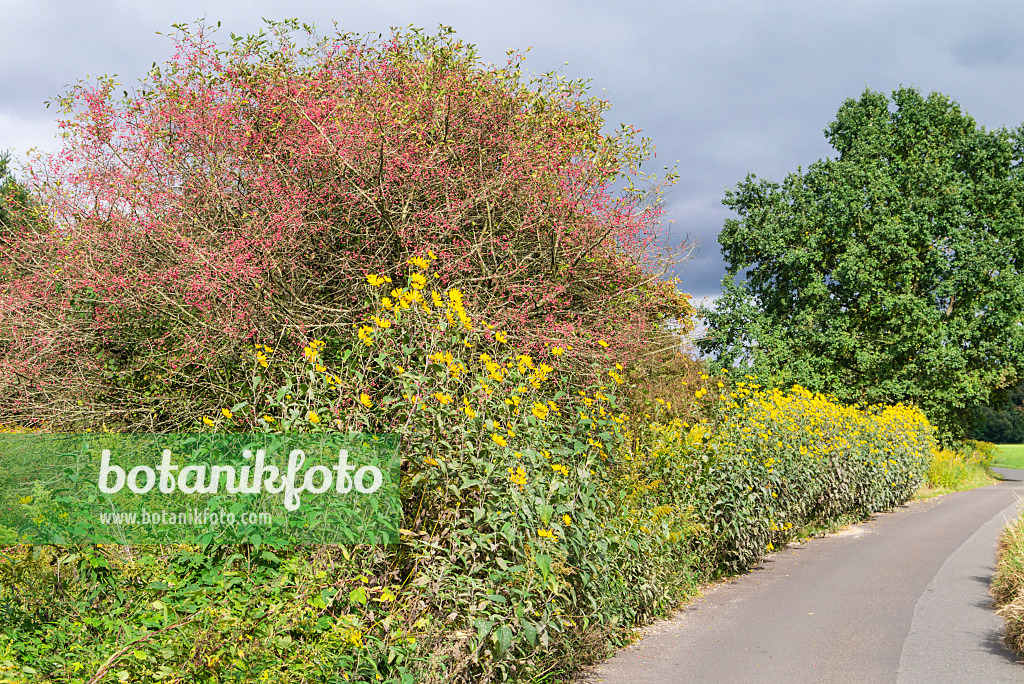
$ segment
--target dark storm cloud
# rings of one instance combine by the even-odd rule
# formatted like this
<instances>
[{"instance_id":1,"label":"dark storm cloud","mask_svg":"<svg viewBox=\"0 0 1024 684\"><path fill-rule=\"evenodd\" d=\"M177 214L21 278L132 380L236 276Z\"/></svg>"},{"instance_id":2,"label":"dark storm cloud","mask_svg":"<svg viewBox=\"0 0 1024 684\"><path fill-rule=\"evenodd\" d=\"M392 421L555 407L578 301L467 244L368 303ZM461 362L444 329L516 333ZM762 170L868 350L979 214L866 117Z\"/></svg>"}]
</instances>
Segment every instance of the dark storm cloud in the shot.
<instances>
[{"instance_id":1,"label":"dark storm cloud","mask_svg":"<svg viewBox=\"0 0 1024 684\"><path fill-rule=\"evenodd\" d=\"M328 31L334 19L343 31L387 33L390 26L453 26L463 38L478 45L485 61L502 62L507 48L531 48L525 66L537 72L560 70L567 76L591 78L593 91L613 103L607 118L611 128L623 121L640 127L657 145L656 168L676 165L682 181L667 195L673 239L689 235L701 243L701 252L681 269L682 287L698 298L716 296L724 269L715 238L729 212L720 204L725 191L750 172L775 180L832 152L822 133L846 97L858 97L866 87L887 92L902 84L949 95L986 127L1015 126L1024 118L1024 96L1018 86L1024 75L1024 54L1016 34L1024 19L1024 6L1016 2L777 1L636 3L565 1L488 2L253 2L89 2L1 0L0 45L4 46L4 69L0 71L0 147L54 149L54 111L42 105L81 77L117 73L127 89L156 62L169 58L172 43L155 32L172 33L171 24L205 17L209 23L223 22L222 35L260 30L260 17L296 17Z\"/></svg>"}]
</instances>

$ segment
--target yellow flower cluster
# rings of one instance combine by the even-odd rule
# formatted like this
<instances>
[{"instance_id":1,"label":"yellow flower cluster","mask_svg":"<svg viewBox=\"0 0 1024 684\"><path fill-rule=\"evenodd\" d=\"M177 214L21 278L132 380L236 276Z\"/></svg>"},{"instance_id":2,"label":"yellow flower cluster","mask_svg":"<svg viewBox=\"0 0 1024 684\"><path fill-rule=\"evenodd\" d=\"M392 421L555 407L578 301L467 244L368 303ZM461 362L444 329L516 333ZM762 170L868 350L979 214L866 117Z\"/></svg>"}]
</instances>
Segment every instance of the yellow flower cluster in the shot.
<instances>
[{"instance_id":1,"label":"yellow flower cluster","mask_svg":"<svg viewBox=\"0 0 1024 684\"><path fill-rule=\"evenodd\" d=\"M499 383L503 381L505 377L505 368L499 363L495 361L487 354L485 353L480 355L480 361L483 362L491 379Z\"/></svg>"},{"instance_id":2,"label":"yellow flower cluster","mask_svg":"<svg viewBox=\"0 0 1024 684\"><path fill-rule=\"evenodd\" d=\"M395 288L390 292L390 296L383 297L381 301L382 308L397 316L400 311L411 309L414 305L419 304L426 312L430 313L430 308L419 289L415 289Z\"/></svg>"},{"instance_id":3,"label":"yellow flower cluster","mask_svg":"<svg viewBox=\"0 0 1024 684\"><path fill-rule=\"evenodd\" d=\"M325 342L321 340L313 340L303 349L304 357L311 363L316 363L325 345Z\"/></svg>"},{"instance_id":4,"label":"yellow flower cluster","mask_svg":"<svg viewBox=\"0 0 1024 684\"><path fill-rule=\"evenodd\" d=\"M448 315L448 319L450 323L454 324L454 320L451 311L455 313L466 330L472 330L473 326L472 321L465 311L461 291L455 288L448 290L447 294L450 304Z\"/></svg>"},{"instance_id":5,"label":"yellow flower cluster","mask_svg":"<svg viewBox=\"0 0 1024 684\"><path fill-rule=\"evenodd\" d=\"M269 365L269 360L267 355L273 352L273 350L270 346L257 344L254 347L256 351L256 362L263 368L267 368Z\"/></svg>"},{"instance_id":6,"label":"yellow flower cluster","mask_svg":"<svg viewBox=\"0 0 1024 684\"><path fill-rule=\"evenodd\" d=\"M521 490L525 487L527 481L525 469L521 466L517 466L514 470L512 467L507 468L508 478L510 482Z\"/></svg>"},{"instance_id":7,"label":"yellow flower cluster","mask_svg":"<svg viewBox=\"0 0 1024 684\"><path fill-rule=\"evenodd\" d=\"M359 327L357 335L360 340L364 342L368 346L373 346L373 339L372 335L373 331L373 328L369 326L364 325Z\"/></svg>"},{"instance_id":8,"label":"yellow flower cluster","mask_svg":"<svg viewBox=\"0 0 1024 684\"><path fill-rule=\"evenodd\" d=\"M756 467L767 476L772 476L783 463L805 462L820 463L824 470L839 459L846 464L843 468L863 473L871 472L906 483L915 476L912 471L934 444L934 430L920 410L903 404L867 406L841 404L832 397L812 392L798 386L789 391L774 389L769 391L752 382L738 382L720 407L716 423L703 422L691 426L678 420L650 426L669 444L679 444L687 452L698 451L718 459L734 457L745 467ZM900 463L901 473L889 473L896 463ZM775 499L778 493L771 489L770 495Z\"/></svg>"},{"instance_id":9,"label":"yellow flower cluster","mask_svg":"<svg viewBox=\"0 0 1024 684\"><path fill-rule=\"evenodd\" d=\"M384 285L386 283L392 283L391 278L386 276L381 276L374 274L368 274L366 277L370 285L377 287Z\"/></svg>"},{"instance_id":10,"label":"yellow flower cluster","mask_svg":"<svg viewBox=\"0 0 1024 684\"><path fill-rule=\"evenodd\" d=\"M711 417L692 426L680 420L649 425L656 437L649 458L677 463L691 483L702 483L691 490L696 509L710 515L726 515L719 507L726 501L728 515L737 517L740 531L718 539L736 563L746 563L787 539L797 527L842 514L880 511L904 502L922 481L935 441L933 428L918 408L902 405L841 405L835 398L797 387L788 391L764 389L750 376L728 388L723 381Z\"/></svg>"},{"instance_id":11,"label":"yellow flower cluster","mask_svg":"<svg viewBox=\"0 0 1024 684\"><path fill-rule=\"evenodd\" d=\"M458 378L460 375L468 372L467 367L460 361L456 360L451 352L436 352L428 355L428 360L435 363L445 365L454 378Z\"/></svg>"}]
</instances>

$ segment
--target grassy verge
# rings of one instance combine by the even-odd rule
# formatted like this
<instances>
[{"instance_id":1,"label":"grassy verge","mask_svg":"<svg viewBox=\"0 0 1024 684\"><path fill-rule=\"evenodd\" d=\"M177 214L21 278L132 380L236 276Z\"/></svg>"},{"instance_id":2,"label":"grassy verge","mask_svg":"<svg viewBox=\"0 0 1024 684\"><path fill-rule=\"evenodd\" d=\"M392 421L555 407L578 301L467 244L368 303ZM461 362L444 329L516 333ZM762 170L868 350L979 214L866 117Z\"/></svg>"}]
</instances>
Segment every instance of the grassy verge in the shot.
<instances>
[{"instance_id":1,"label":"grassy verge","mask_svg":"<svg viewBox=\"0 0 1024 684\"><path fill-rule=\"evenodd\" d=\"M1002 445L996 445L997 453L995 457L993 465L1009 468L1020 469L1024 469L1024 444L1004 444Z\"/></svg>"},{"instance_id":2,"label":"grassy verge","mask_svg":"<svg viewBox=\"0 0 1024 684\"><path fill-rule=\"evenodd\" d=\"M937 450L932 459L925 481L914 496L914 500L922 500L957 491L963 491L990 485L999 481L991 472L990 468L997 455L997 446L986 442L969 441L957 450L945 449Z\"/></svg>"},{"instance_id":3,"label":"grassy verge","mask_svg":"<svg viewBox=\"0 0 1024 684\"><path fill-rule=\"evenodd\" d=\"M999 614L1005 621L1005 642L1016 653L1024 655L1024 520L1019 519L1005 528L1000 538L997 550L997 563L990 590Z\"/></svg>"}]
</instances>

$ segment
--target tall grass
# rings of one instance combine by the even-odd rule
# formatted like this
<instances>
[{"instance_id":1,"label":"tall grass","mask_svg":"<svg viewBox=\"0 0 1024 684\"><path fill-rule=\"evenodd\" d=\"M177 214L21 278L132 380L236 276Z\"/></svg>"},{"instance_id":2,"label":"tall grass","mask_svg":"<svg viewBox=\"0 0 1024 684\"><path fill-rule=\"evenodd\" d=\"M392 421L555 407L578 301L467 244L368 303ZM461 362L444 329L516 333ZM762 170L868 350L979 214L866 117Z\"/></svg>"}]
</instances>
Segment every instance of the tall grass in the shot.
<instances>
[{"instance_id":1,"label":"tall grass","mask_svg":"<svg viewBox=\"0 0 1024 684\"><path fill-rule=\"evenodd\" d=\"M990 589L999 615L1003 617L1005 626L1004 639L1009 648L1020 655L1024 655L1024 519L1018 519L1003 530L997 548L997 562Z\"/></svg>"}]
</instances>

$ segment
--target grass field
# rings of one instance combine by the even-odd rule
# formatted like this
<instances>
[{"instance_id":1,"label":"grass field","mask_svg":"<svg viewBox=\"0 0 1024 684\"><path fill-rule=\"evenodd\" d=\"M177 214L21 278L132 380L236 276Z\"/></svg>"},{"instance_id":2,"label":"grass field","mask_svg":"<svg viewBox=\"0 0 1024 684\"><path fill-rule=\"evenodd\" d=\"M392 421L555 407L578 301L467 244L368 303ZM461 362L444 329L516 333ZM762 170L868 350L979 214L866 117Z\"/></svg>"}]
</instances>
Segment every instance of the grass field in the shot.
<instances>
[{"instance_id":1,"label":"grass field","mask_svg":"<svg viewBox=\"0 0 1024 684\"><path fill-rule=\"evenodd\" d=\"M1011 468L1024 469L1024 444L1013 444L1009 445L997 445L999 452L995 459L993 465Z\"/></svg>"}]
</instances>

